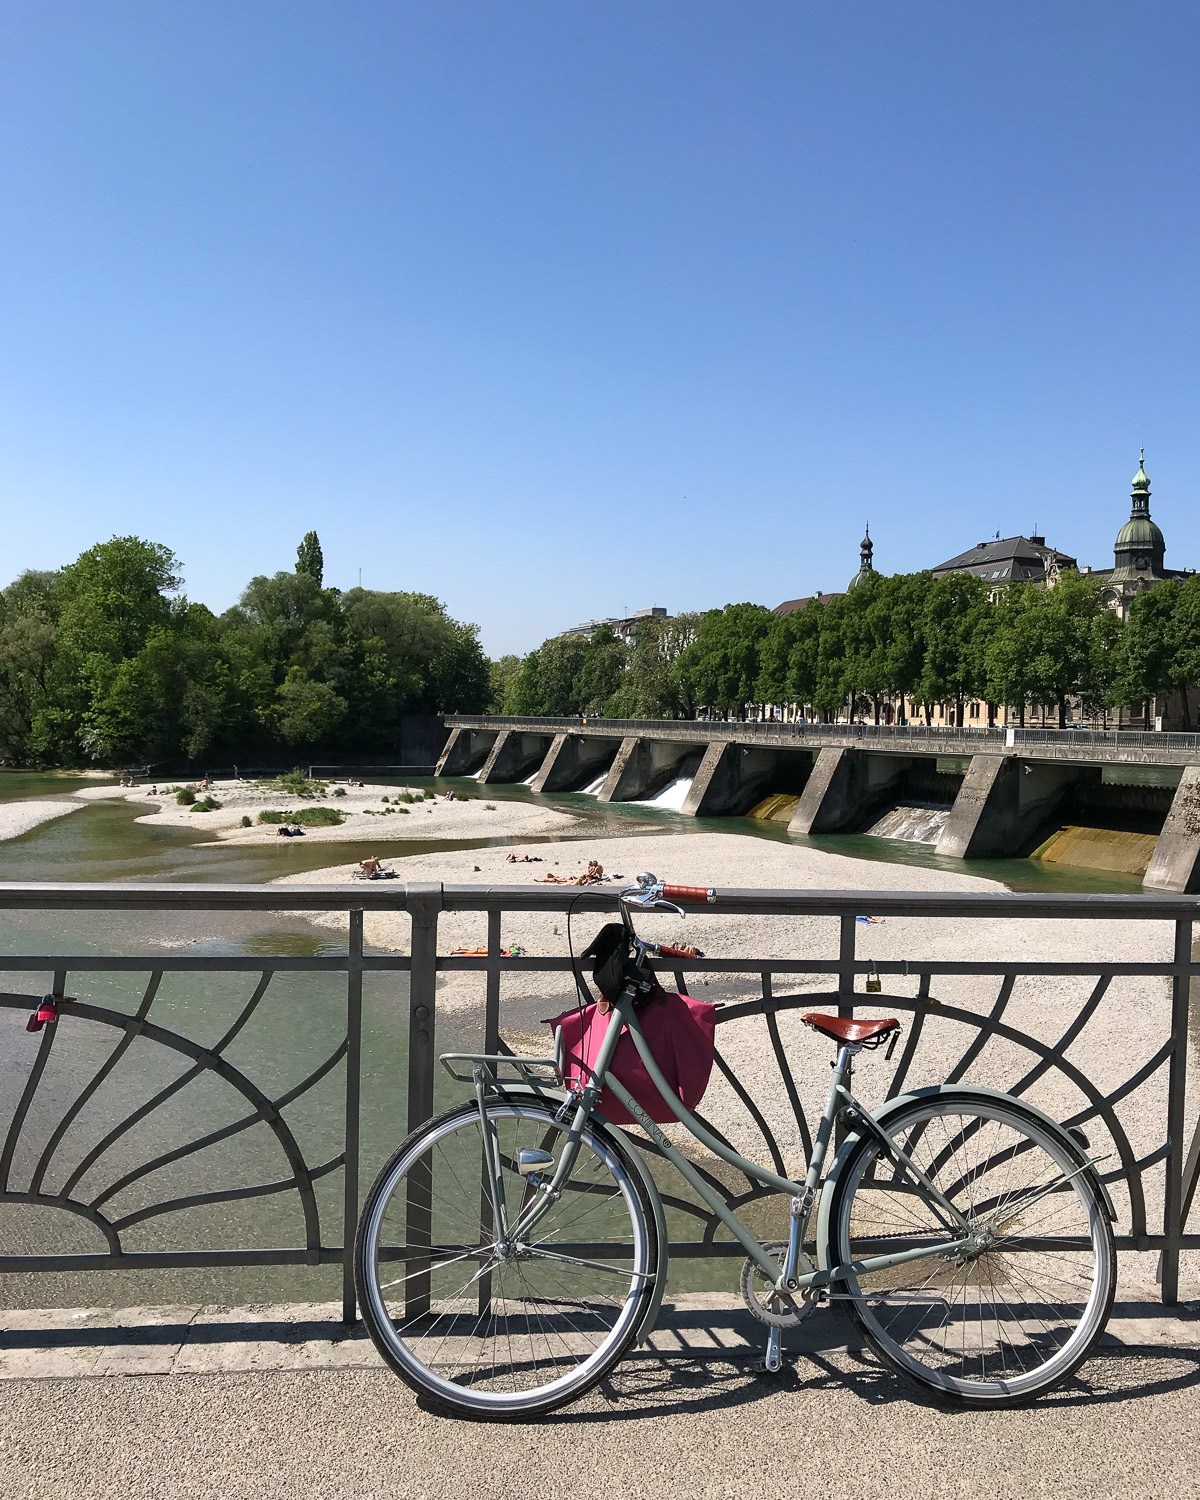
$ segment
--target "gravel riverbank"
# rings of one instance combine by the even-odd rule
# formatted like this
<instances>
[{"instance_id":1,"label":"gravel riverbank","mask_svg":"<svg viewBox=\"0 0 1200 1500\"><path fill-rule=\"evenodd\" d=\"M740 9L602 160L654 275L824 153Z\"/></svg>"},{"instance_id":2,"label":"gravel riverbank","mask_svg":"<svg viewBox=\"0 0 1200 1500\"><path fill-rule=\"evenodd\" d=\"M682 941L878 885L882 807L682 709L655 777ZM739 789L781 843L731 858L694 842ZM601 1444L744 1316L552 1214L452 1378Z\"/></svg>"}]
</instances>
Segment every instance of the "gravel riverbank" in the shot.
<instances>
[{"instance_id":1,"label":"gravel riverbank","mask_svg":"<svg viewBox=\"0 0 1200 1500\"><path fill-rule=\"evenodd\" d=\"M305 837L310 840L336 842L362 839L366 855L374 845L412 841L472 839L566 833L580 822L567 812L514 801L489 802L481 793L450 801L446 795L408 803L397 800L406 788L389 785L330 783L322 794L306 798L259 782L220 780L197 792L198 799L210 794L220 806L202 813L175 800L175 783L156 786L82 788L73 795L82 802L119 797L145 810L136 822L156 826L199 828L212 832L214 843L249 844L273 842L279 837L278 825L257 823L259 812L277 811L289 818L314 807L331 807L343 815L341 825L305 827ZM244 816L251 819L251 827L241 827Z\"/></svg>"}]
</instances>

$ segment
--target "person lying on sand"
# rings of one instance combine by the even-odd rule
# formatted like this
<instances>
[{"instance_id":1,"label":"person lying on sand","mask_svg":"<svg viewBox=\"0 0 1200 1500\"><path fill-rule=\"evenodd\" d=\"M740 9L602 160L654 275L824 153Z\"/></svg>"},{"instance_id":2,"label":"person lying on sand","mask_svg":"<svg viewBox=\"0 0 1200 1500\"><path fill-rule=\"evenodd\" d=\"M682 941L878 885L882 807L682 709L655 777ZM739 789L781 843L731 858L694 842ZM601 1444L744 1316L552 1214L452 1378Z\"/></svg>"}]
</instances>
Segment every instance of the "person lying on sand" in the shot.
<instances>
[{"instance_id":1,"label":"person lying on sand","mask_svg":"<svg viewBox=\"0 0 1200 1500\"><path fill-rule=\"evenodd\" d=\"M506 856L506 862L515 863L537 863L544 862L541 857L533 856L527 853L522 854L518 854L510 852Z\"/></svg>"},{"instance_id":2,"label":"person lying on sand","mask_svg":"<svg viewBox=\"0 0 1200 1500\"><path fill-rule=\"evenodd\" d=\"M488 949L484 947L460 947L452 951L452 956L488 957ZM516 957L525 956L526 950L518 944L500 948L500 957Z\"/></svg>"},{"instance_id":3,"label":"person lying on sand","mask_svg":"<svg viewBox=\"0 0 1200 1500\"><path fill-rule=\"evenodd\" d=\"M304 828L295 824L289 825L280 825L277 829L277 836L290 837L304 836L305 832Z\"/></svg>"},{"instance_id":4,"label":"person lying on sand","mask_svg":"<svg viewBox=\"0 0 1200 1500\"><path fill-rule=\"evenodd\" d=\"M597 861L591 859L584 874L574 876L556 875L551 873L539 878L539 883L550 883L562 885L585 886L603 882L606 879L602 865Z\"/></svg>"}]
</instances>

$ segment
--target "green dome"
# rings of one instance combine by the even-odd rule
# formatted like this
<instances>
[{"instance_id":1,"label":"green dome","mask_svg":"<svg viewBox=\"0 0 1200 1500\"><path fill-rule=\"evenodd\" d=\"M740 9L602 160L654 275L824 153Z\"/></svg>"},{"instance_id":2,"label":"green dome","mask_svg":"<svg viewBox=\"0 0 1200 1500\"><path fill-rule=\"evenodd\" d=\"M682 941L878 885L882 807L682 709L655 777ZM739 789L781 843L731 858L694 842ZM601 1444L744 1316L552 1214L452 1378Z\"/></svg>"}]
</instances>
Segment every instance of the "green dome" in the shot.
<instances>
[{"instance_id":1,"label":"green dome","mask_svg":"<svg viewBox=\"0 0 1200 1500\"><path fill-rule=\"evenodd\" d=\"M1144 459L1139 464L1139 469L1132 481L1132 490L1137 491L1143 491L1148 493L1150 488L1150 482L1144 470Z\"/></svg>"},{"instance_id":2,"label":"green dome","mask_svg":"<svg viewBox=\"0 0 1200 1500\"><path fill-rule=\"evenodd\" d=\"M1166 547L1162 531L1148 516L1140 515L1130 519L1119 531L1115 543L1115 550L1140 548L1146 550L1152 550Z\"/></svg>"}]
</instances>

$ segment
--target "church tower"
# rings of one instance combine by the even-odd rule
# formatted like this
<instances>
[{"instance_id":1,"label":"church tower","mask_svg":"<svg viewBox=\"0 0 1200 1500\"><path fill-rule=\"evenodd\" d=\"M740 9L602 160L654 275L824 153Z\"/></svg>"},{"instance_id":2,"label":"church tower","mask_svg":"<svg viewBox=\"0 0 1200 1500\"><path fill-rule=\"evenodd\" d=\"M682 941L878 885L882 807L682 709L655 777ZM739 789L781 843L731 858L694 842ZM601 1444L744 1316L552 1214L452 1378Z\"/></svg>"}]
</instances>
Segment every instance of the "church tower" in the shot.
<instances>
[{"instance_id":1,"label":"church tower","mask_svg":"<svg viewBox=\"0 0 1200 1500\"><path fill-rule=\"evenodd\" d=\"M1149 510L1150 484L1144 469L1144 449L1138 471L1132 482L1132 506L1130 518L1118 533L1114 545L1114 568L1111 576L1114 582L1138 581L1146 584L1168 576L1164 566L1165 542L1162 531L1151 519Z\"/></svg>"},{"instance_id":2,"label":"church tower","mask_svg":"<svg viewBox=\"0 0 1200 1500\"><path fill-rule=\"evenodd\" d=\"M848 590L852 590L874 572L873 557L873 543L869 535L869 525L867 525L863 540L860 544L860 568L848 586Z\"/></svg>"}]
</instances>

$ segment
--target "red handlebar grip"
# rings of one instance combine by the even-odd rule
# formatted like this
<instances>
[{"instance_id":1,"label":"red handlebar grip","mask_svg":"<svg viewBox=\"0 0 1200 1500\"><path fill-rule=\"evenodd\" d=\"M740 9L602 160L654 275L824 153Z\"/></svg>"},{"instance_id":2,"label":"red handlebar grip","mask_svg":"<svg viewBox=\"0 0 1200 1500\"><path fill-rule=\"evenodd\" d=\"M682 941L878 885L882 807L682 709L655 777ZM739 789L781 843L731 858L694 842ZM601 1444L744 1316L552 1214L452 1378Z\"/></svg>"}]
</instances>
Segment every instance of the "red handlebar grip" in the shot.
<instances>
[{"instance_id":1,"label":"red handlebar grip","mask_svg":"<svg viewBox=\"0 0 1200 1500\"><path fill-rule=\"evenodd\" d=\"M715 892L712 888L676 885L663 885L663 897L669 901L684 902L711 903L715 901Z\"/></svg>"},{"instance_id":2,"label":"red handlebar grip","mask_svg":"<svg viewBox=\"0 0 1200 1500\"><path fill-rule=\"evenodd\" d=\"M667 958L694 959L702 956L696 950L688 951L669 945L659 945L658 950L659 956Z\"/></svg>"}]
</instances>

